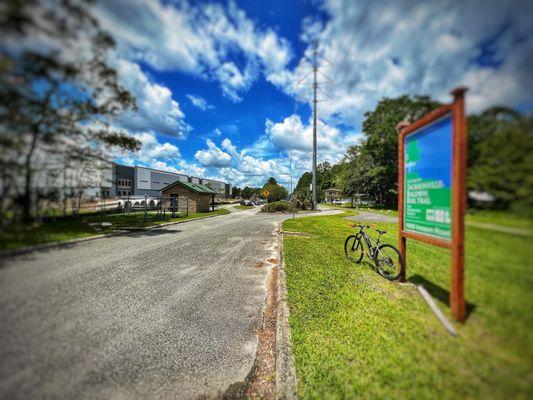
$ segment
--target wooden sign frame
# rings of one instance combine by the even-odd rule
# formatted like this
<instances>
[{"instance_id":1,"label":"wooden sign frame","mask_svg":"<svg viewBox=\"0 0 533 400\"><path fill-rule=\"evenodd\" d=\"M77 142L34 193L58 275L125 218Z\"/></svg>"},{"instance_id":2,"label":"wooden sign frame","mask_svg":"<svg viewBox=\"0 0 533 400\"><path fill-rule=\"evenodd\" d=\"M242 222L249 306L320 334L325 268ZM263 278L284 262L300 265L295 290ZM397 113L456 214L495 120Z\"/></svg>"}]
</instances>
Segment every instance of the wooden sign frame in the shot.
<instances>
[{"instance_id":1,"label":"wooden sign frame","mask_svg":"<svg viewBox=\"0 0 533 400\"><path fill-rule=\"evenodd\" d=\"M453 103L444 105L429 113L410 125L400 130L398 140L398 193L399 249L406 263L407 238L438 246L451 249L451 278L450 305L452 313L458 321L464 322L466 318L466 304L464 294L464 215L467 207L466 184L467 146L467 126L465 112L465 96L466 88L458 87L451 92L454 98ZM404 217L405 207L404 203L405 165L405 140L407 136L450 113L452 118L452 162L451 185L451 241L404 230ZM405 281L406 272L406 266L401 272L400 281Z\"/></svg>"}]
</instances>

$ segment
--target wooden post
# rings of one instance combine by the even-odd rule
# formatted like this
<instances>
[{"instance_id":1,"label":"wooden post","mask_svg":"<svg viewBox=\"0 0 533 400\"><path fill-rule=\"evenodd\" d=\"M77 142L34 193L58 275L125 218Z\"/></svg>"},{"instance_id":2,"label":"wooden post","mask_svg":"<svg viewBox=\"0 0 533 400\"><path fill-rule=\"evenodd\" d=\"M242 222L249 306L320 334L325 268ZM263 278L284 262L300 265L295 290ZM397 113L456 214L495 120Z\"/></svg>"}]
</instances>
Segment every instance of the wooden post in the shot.
<instances>
[{"instance_id":1,"label":"wooden post","mask_svg":"<svg viewBox=\"0 0 533 400\"><path fill-rule=\"evenodd\" d=\"M404 225L404 172L404 136L402 133L403 128L409 125L408 122L402 121L395 127L398 133L398 249L403 258L404 263L400 272L399 282L405 282L406 276L406 266L407 262L406 253L406 239L403 235Z\"/></svg>"},{"instance_id":2,"label":"wooden post","mask_svg":"<svg viewBox=\"0 0 533 400\"><path fill-rule=\"evenodd\" d=\"M451 310L456 319L461 322L464 322L466 318L466 306L464 293L464 216L466 209L466 174L467 152L467 125L465 116L464 101L464 95L466 88L459 87L450 92L454 97L452 108L453 140L453 161L452 176L453 180L452 193L452 232L451 255L452 259L451 268L451 280L450 303Z\"/></svg>"}]
</instances>

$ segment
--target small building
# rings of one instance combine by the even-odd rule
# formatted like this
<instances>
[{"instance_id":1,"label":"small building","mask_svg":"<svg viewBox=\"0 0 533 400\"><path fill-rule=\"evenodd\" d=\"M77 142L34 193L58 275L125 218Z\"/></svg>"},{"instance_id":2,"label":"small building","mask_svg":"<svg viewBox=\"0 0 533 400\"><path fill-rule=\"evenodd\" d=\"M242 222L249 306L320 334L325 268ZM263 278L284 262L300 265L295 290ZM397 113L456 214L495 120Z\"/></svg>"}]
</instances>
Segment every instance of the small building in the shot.
<instances>
[{"instance_id":1,"label":"small building","mask_svg":"<svg viewBox=\"0 0 533 400\"><path fill-rule=\"evenodd\" d=\"M187 182L183 182L178 180L161 189L162 199L162 207L169 210L173 208L177 209L177 211L198 212L209 212L210 206L214 208L214 200L216 193L213 189L201 184Z\"/></svg>"},{"instance_id":2,"label":"small building","mask_svg":"<svg viewBox=\"0 0 533 400\"><path fill-rule=\"evenodd\" d=\"M325 201L328 203L333 203L339 201L340 201L341 195L341 190L339 189L333 188L329 188L324 191Z\"/></svg>"}]
</instances>

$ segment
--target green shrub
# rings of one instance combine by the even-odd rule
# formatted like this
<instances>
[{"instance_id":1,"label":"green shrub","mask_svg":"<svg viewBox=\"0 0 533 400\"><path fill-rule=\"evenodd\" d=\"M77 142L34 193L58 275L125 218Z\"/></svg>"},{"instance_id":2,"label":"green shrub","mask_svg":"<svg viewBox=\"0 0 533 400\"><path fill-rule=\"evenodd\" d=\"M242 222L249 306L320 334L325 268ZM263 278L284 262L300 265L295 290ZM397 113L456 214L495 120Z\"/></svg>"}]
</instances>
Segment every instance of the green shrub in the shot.
<instances>
[{"instance_id":1,"label":"green shrub","mask_svg":"<svg viewBox=\"0 0 533 400\"><path fill-rule=\"evenodd\" d=\"M276 201L278 202L273 202L265 204L261 209L262 212L290 212L295 211L294 207L290 202L286 201Z\"/></svg>"}]
</instances>

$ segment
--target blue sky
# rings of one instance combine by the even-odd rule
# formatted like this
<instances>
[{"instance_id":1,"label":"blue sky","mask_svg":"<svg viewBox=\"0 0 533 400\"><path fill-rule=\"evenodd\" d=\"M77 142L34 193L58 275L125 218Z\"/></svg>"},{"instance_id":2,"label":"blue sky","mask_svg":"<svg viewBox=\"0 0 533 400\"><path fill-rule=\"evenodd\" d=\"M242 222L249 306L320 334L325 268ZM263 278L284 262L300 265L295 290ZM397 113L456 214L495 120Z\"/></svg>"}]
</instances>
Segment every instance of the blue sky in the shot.
<instances>
[{"instance_id":1,"label":"blue sky","mask_svg":"<svg viewBox=\"0 0 533 400\"><path fill-rule=\"evenodd\" d=\"M533 13L531 2L516 0L511 8L506 1L467 1L443 0L430 2L330 0L318 1L244 1L240 2L113 0L100 3L93 9L103 28L111 33L118 47L109 60L117 69L121 83L137 97L138 111L120 116L113 124L142 141L143 149L135 154L113 154L117 161L225 180L238 186L262 184L270 175L288 183L291 164L294 181L310 166L311 146L310 105L311 93L310 58L313 40L317 40L320 66L318 127L319 161L338 162L348 147L360 140L363 112L373 109L380 98L411 94L426 94L444 102L449 100L449 90L458 85L468 85L467 112L479 112L492 105L504 105L531 111L533 103L531 71L533 60L533 30L530 18Z\"/></svg>"}]
</instances>

